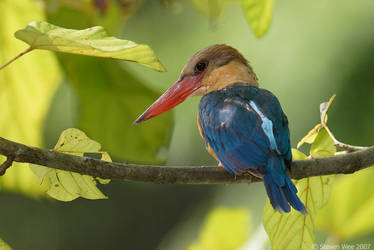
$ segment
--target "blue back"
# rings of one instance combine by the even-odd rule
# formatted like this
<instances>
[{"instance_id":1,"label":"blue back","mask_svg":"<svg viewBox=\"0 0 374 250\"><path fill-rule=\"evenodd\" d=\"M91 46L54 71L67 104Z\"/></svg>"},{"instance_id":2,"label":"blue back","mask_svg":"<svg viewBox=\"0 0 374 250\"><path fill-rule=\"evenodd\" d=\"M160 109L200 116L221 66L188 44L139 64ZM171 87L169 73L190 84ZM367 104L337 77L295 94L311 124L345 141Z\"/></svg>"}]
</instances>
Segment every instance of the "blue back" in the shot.
<instances>
[{"instance_id":1,"label":"blue back","mask_svg":"<svg viewBox=\"0 0 374 250\"><path fill-rule=\"evenodd\" d=\"M199 107L200 122L204 135L206 141L212 148L221 162L230 173L239 174L244 171L249 169L260 174L265 174L265 166L269 158L269 154L276 154L283 158L287 166L292 160L287 117L284 114L277 98L270 92L264 89L242 83L236 83L221 90L212 92L202 97ZM283 166L281 172L285 171Z\"/></svg>"}]
</instances>

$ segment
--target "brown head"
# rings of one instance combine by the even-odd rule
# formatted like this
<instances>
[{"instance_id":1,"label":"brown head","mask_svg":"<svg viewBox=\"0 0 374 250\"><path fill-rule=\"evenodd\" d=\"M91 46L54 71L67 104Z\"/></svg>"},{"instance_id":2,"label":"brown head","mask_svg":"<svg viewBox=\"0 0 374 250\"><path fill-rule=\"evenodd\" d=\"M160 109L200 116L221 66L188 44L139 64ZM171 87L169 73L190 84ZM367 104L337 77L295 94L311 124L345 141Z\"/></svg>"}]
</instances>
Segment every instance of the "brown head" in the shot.
<instances>
[{"instance_id":1,"label":"brown head","mask_svg":"<svg viewBox=\"0 0 374 250\"><path fill-rule=\"evenodd\" d=\"M218 90L236 82L243 82L258 86L257 79L255 74L245 58L235 49L229 46L220 44L210 46L195 53L186 63L181 73L178 81L173 85L157 100L134 122L135 124L158 115L174 107L184 101L187 97L199 95L204 95L212 91Z\"/></svg>"}]
</instances>

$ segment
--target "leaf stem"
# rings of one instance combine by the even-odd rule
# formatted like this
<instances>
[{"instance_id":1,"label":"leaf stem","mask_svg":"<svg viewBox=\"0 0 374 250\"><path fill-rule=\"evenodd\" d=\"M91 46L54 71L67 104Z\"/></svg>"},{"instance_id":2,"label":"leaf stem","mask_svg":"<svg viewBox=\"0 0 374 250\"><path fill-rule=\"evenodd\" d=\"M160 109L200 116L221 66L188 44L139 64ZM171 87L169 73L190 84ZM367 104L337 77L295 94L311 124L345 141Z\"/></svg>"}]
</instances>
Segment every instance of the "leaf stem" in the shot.
<instances>
[{"instance_id":1,"label":"leaf stem","mask_svg":"<svg viewBox=\"0 0 374 250\"><path fill-rule=\"evenodd\" d=\"M20 53L16 56L1 66L0 65L0 70L1 70L7 66L11 63L16 60L20 57L29 52L33 50L33 49L31 46L27 48L27 49Z\"/></svg>"},{"instance_id":2,"label":"leaf stem","mask_svg":"<svg viewBox=\"0 0 374 250\"><path fill-rule=\"evenodd\" d=\"M355 146L343 143L337 140L333 134L328 127L326 122L327 120L327 112L329 109L331 105L334 100L336 95L335 94L330 98L329 102L327 102L321 103L320 108L320 118L322 126L323 126L333 141L335 146L339 148L346 149L348 153L349 152L357 151L359 150L366 149L369 147Z\"/></svg>"}]
</instances>

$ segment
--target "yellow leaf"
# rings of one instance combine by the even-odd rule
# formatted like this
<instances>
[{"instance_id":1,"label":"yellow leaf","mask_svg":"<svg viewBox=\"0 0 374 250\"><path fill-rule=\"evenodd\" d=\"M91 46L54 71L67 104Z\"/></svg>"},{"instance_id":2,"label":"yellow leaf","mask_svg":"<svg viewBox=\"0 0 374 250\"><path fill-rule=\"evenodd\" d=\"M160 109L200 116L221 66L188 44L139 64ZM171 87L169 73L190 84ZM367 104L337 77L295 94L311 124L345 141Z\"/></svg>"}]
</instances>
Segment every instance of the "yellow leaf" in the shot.
<instances>
[{"instance_id":1,"label":"yellow leaf","mask_svg":"<svg viewBox=\"0 0 374 250\"><path fill-rule=\"evenodd\" d=\"M69 153L69 152L76 153L81 153L90 152L94 153L99 151L101 147L100 143L99 143L88 138L86 134L82 131L78 129L72 128L63 131L59 139L54 148L54 151Z\"/></svg>"},{"instance_id":2,"label":"yellow leaf","mask_svg":"<svg viewBox=\"0 0 374 250\"><path fill-rule=\"evenodd\" d=\"M35 146L41 146L41 133L44 119L60 78L60 73L57 61L52 53L48 52L37 52L21 58L9 66L0 71L0 98L1 108L0 135L8 139ZM1 42L0 51L0 60L1 64L9 60L28 47L24 44L14 39L11 34L20 27L29 22L36 19L42 20L45 19L42 9L38 3L32 0L2 0L0 3L0 14L1 18L0 27L0 38ZM27 166L27 164L18 163L14 163L12 167L8 169L5 175L0 178L0 189L4 190L17 191L33 196L37 196L44 193L34 175Z\"/></svg>"},{"instance_id":3,"label":"yellow leaf","mask_svg":"<svg viewBox=\"0 0 374 250\"><path fill-rule=\"evenodd\" d=\"M82 175L77 173L53 169L33 164L30 164L30 167L37 176L41 182L47 178L50 184L47 194L56 199L63 201L70 201L80 197L91 199L103 199L107 198L97 187L95 178L87 175ZM99 155L101 160L111 161L110 156L105 152L100 151L101 147L99 143L88 138L85 133L77 129L66 129L61 135L53 151L80 156L84 156L88 153L94 153ZM109 180L105 180L99 179L100 183L105 184L109 182Z\"/></svg>"},{"instance_id":4,"label":"yellow leaf","mask_svg":"<svg viewBox=\"0 0 374 250\"><path fill-rule=\"evenodd\" d=\"M148 45L137 44L131 41L108 36L103 27L97 26L82 30L66 29L41 21L33 21L27 25L24 29L19 30L15 33L15 37L29 44L34 49L39 49L76 54L86 55L90 56L103 57L119 59L136 62L142 65L149 67L158 71L166 71L154 53Z\"/></svg>"},{"instance_id":5,"label":"yellow leaf","mask_svg":"<svg viewBox=\"0 0 374 250\"><path fill-rule=\"evenodd\" d=\"M190 245L186 250L235 250L244 245L249 236L250 218L249 213L246 209L238 208L216 208L210 212L205 221L199 237L198 241Z\"/></svg>"},{"instance_id":6,"label":"yellow leaf","mask_svg":"<svg viewBox=\"0 0 374 250\"><path fill-rule=\"evenodd\" d=\"M292 148L292 156L294 160L308 159L307 158L307 156L305 154L298 150L294 148Z\"/></svg>"},{"instance_id":7,"label":"yellow leaf","mask_svg":"<svg viewBox=\"0 0 374 250\"><path fill-rule=\"evenodd\" d=\"M335 182L332 192L331 200L328 204L317 217L317 224L319 228L329 232L331 234L339 241L344 242L342 241L350 240L374 231L374 203L374 193L372 190L372 185L374 177L374 171L372 167L349 175L339 177Z\"/></svg>"},{"instance_id":8,"label":"yellow leaf","mask_svg":"<svg viewBox=\"0 0 374 250\"><path fill-rule=\"evenodd\" d=\"M12 248L5 242L0 238L0 250L12 250Z\"/></svg>"},{"instance_id":9,"label":"yellow leaf","mask_svg":"<svg viewBox=\"0 0 374 250\"><path fill-rule=\"evenodd\" d=\"M273 7L274 3L273 0L241 0L243 10L245 14L247 20L249 24L256 36L260 38L266 33L270 26L272 18L273 12Z\"/></svg>"},{"instance_id":10,"label":"yellow leaf","mask_svg":"<svg viewBox=\"0 0 374 250\"><path fill-rule=\"evenodd\" d=\"M329 157L333 156L336 152L336 148L333 141L325 129L324 128L320 130L313 143L310 150L310 154L312 158L318 158Z\"/></svg>"},{"instance_id":11,"label":"yellow leaf","mask_svg":"<svg viewBox=\"0 0 374 250\"><path fill-rule=\"evenodd\" d=\"M305 143L312 144L317 136L317 135L319 131L323 126L322 124L317 124L314 128L307 133L307 135L306 135L298 142L297 147L298 148L299 148Z\"/></svg>"}]
</instances>

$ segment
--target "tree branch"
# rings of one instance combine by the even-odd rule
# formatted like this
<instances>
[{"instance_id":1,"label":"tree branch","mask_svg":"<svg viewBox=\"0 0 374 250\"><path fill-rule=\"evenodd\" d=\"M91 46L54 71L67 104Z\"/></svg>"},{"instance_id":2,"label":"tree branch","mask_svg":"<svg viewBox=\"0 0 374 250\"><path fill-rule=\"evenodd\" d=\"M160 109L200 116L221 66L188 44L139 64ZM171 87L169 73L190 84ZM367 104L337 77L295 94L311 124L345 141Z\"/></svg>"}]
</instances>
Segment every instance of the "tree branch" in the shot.
<instances>
[{"instance_id":1,"label":"tree branch","mask_svg":"<svg viewBox=\"0 0 374 250\"><path fill-rule=\"evenodd\" d=\"M143 165L120 163L113 163L91 158L75 156L61 153L50 150L46 150L10 141L0 137L0 154L7 156L7 161L1 165L10 166L11 161L37 164L56 169L65 170L107 179L115 179L131 181L136 181L166 184L218 184L241 183L249 183L261 181L262 180L249 174L244 174L240 176L235 176L230 174L221 167L213 166L165 166ZM349 174L374 165L374 146L366 149L347 154L326 158L294 161L289 172L291 178L296 179L301 179L306 177L335 174Z\"/></svg>"}]
</instances>

